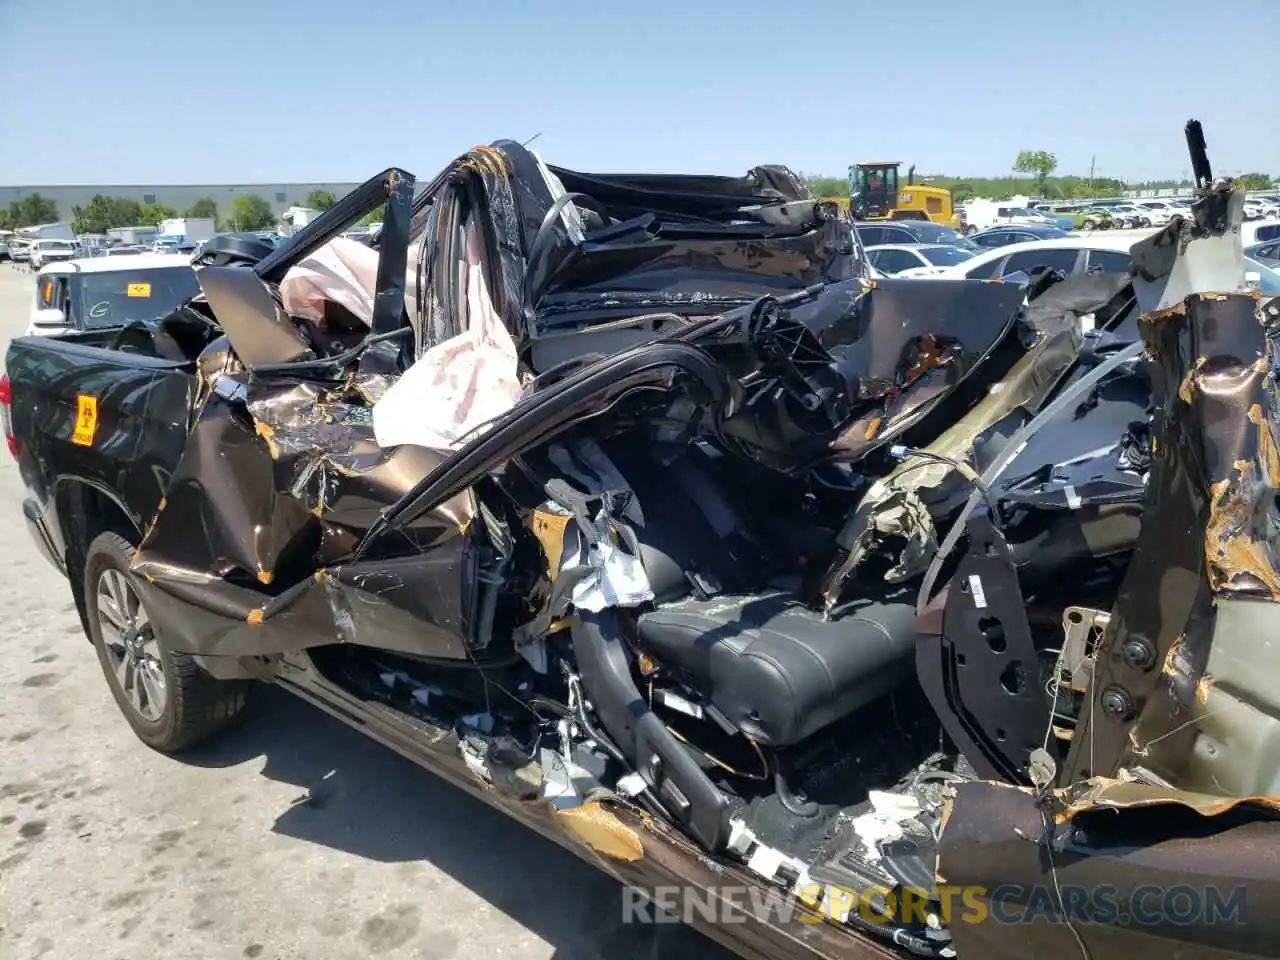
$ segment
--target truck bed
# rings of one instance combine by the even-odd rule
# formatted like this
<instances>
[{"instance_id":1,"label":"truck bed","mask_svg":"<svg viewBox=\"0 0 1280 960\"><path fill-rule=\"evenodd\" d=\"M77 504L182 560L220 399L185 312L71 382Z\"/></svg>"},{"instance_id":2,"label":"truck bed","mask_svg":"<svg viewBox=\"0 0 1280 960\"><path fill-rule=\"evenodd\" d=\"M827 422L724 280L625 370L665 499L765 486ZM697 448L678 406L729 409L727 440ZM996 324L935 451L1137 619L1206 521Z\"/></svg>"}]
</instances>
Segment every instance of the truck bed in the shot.
<instances>
[{"instance_id":1,"label":"truck bed","mask_svg":"<svg viewBox=\"0 0 1280 960\"><path fill-rule=\"evenodd\" d=\"M106 347L119 336L118 327L51 337L22 336L11 341L4 360L10 390L11 442L27 492L22 511L35 542L47 558L65 572L66 538L73 536L76 511L107 501L115 513L139 531L157 509L165 486L185 442L192 396L196 383L194 361L167 359L136 351L136 342L121 350Z\"/></svg>"}]
</instances>

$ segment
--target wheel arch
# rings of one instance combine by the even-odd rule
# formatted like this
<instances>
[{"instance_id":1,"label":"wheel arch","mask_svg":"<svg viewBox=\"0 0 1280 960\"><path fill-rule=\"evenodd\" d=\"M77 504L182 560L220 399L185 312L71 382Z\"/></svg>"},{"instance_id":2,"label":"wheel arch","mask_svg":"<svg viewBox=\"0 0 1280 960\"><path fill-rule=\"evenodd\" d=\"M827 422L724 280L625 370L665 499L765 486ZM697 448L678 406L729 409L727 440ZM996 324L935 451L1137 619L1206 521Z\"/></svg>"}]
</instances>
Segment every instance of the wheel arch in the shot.
<instances>
[{"instance_id":1,"label":"wheel arch","mask_svg":"<svg viewBox=\"0 0 1280 960\"><path fill-rule=\"evenodd\" d=\"M142 540L142 532L116 495L97 484L81 478L68 477L59 480L54 493L55 516L64 547L64 556L67 574L81 623L87 638L89 634L84 587L85 559L90 544L103 532L115 532L136 547Z\"/></svg>"}]
</instances>

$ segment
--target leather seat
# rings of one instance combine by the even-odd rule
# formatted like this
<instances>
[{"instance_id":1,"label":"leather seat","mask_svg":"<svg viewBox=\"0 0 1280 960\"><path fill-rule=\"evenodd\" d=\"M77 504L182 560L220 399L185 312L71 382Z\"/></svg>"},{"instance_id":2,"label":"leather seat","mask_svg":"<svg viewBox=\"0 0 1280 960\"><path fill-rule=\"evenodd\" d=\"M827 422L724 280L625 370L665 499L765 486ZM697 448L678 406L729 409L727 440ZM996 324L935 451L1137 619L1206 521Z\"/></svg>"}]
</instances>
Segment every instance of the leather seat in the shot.
<instances>
[{"instance_id":1,"label":"leather seat","mask_svg":"<svg viewBox=\"0 0 1280 960\"><path fill-rule=\"evenodd\" d=\"M868 602L830 623L798 604L786 593L718 597L707 600L688 599L669 604L638 618L640 646L665 666L686 670L704 696L750 739L776 748L790 746L889 692L912 672L915 641L914 606L908 602Z\"/></svg>"},{"instance_id":2,"label":"leather seat","mask_svg":"<svg viewBox=\"0 0 1280 960\"><path fill-rule=\"evenodd\" d=\"M641 646L666 668L684 670L696 688L746 736L772 747L788 747L887 693L914 671L915 623L914 594L904 590L896 601L860 603L831 623L798 604L791 593L769 588L771 559L753 535L750 517L721 485L705 457L693 449L657 467L646 452L625 445L604 443L607 456L634 493L643 512L643 521L630 520L658 608L637 618Z\"/></svg>"}]
</instances>

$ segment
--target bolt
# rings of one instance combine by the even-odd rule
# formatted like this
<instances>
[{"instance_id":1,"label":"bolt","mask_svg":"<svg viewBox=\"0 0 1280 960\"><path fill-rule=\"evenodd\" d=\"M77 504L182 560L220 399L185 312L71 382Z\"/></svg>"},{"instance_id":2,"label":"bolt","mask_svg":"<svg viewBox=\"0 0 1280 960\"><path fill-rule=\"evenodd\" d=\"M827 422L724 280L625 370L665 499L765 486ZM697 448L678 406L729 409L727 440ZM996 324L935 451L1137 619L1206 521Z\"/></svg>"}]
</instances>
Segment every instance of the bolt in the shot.
<instances>
[{"instance_id":1,"label":"bolt","mask_svg":"<svg viewBox=\"0 0 1280 960\"><path fill-rule=\"evenodd\" d=\"M1122 685L1111 685L1104 690L1100 696L1100 703L1104 712L1117 719L1126 720L1130 718L1134 711L1134 704L1132 696Z\"/></svg>"},{"instance_id":2,"label":"bolt","mask_svg":"<svg viewBox=\"0 0 1280 960\"><path fill-rule=\"evenodd\" d=\"M1121 655L1124 662L1129 666L1136 669L1148 670L1155 665L1155 652L1147 641L1135 638L1126 641L1122 646Z\"/></svg>"}]
</instances>

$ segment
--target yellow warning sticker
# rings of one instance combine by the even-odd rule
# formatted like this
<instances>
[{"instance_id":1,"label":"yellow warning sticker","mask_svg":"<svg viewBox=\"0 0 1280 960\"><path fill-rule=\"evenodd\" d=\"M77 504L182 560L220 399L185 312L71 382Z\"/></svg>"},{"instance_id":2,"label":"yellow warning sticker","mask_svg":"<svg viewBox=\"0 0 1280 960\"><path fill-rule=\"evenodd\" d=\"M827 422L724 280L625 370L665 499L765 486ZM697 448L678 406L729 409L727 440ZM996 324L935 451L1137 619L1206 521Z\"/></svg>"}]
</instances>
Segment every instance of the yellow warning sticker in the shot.
<instances>
[{"instance_id":1,"label":"yellow warning sticker","mask_svg":"<svg viewBox=\"0 0 1280 960\"><path fill-rule=\"evenodd\" d=\"M98 424L98 409L96 397L88 395L78 395L76 419L72 437L72 443L84 446L92 445L94 441Z\"/></svg>"},{"instance_id":2,"label":"yellow warning sticker","mask_svg":"<svg viewBox=\"0 0 1280 960\"><path fill-rule=\"evenodd\" d=\"M131 283L127 285L127 296L130 298L149 298L151 295L151 285L148 283Z\"/></svg>"}]
</instances>

